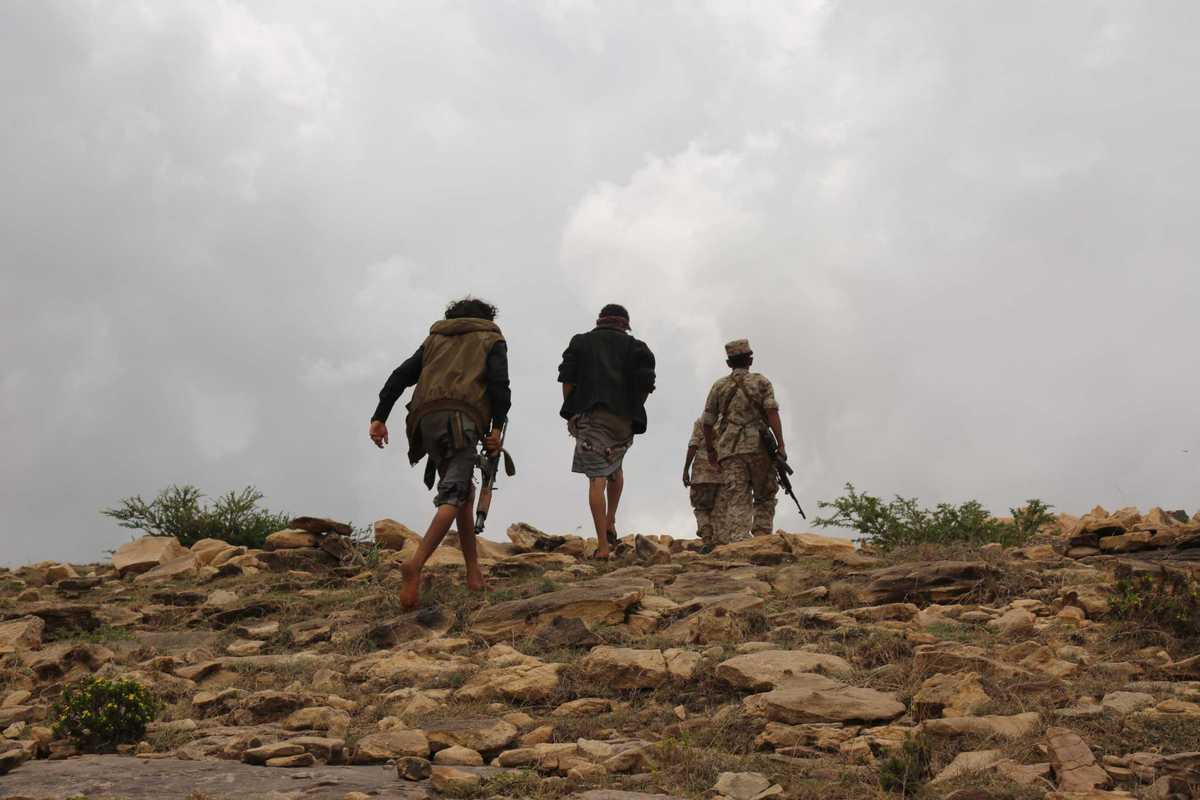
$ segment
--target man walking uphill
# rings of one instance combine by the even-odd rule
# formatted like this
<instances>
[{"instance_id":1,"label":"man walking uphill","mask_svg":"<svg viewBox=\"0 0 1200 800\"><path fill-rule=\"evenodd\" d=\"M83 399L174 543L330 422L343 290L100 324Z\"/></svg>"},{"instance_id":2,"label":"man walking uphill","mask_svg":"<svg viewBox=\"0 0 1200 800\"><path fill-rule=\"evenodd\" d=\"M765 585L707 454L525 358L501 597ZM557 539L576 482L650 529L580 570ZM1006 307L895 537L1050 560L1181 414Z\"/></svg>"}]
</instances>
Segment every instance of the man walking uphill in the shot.
<instances>
[{"instance_id":1,"label":"man walking uphill","mask_svg":"<svg viewBox=\"0 0 1200 800\"><path fill-rule=\"evenodd\" d=\"M770 534L773 530L778 478L764 440L768 431L775 436L780 457L787 459L778 407L771 382L763 375L748 371L753 362L753 353L747 340L730 341L725 347L730 374L715 382L708 395L702 419L707 456L711 464L720 463L722 480L714 512L714 543L725 544L745 539L749 530L755 535Z\"/></svg>"},{"instance_id":2,"label":"man walking uphill","mask_svg":"<svg viewBox=\"0 0 1200 800\"><path fill-rule=\"evenodd\" d=\"M501 432L511 404L506 343L495 321L496 307L471 297L449 304L444 319L433 324L422 346L390 375L379 395L379 403L370 423L370 438L380 449L389 442L386 422L394 404L409 386L417 386L408 407L406 427L411 465L428 456L424 480L430 488L438 476L434 516L416 553L402 567L404 584L399 598L404 609L418 605L422 567L444 538L451 524L456 521L467 572L467 589L482 592L485 583L478 562L474 523L476 445L482 441L487 452L494 453L501 447Z\"/></svg>"},{"instance_id":3,"label":"man walking uphill","mask_svg":"<svg viewBox=\"0 0 1200 800\"><path fill-rule=\"evenodd\" d=\"M705 551L714 547L713 534L713 513L722 480L720 467L709 462L703 432L703 422L698 418L694 424L693 431L687 445L683 476L683 484L689 491L690 500L697 523L697 535L704 544Z\"/></svg>"},{"instance_id":4,"label":"man walking uphill","mask_svg":"<svg viewBox=\"0 0 1200 800\"><path fill-rule=\"evenodd\" d=\"M629 333L629 313L623 306L612 304L603 307L593 330L572 337L560 363L558 380L562 385L564 399L560 415L568 421L568 429L576 440L572 470L589 478L588 501L598 540L597 558L609 558L610 544L616 542L616 514L624 484L623 459L636 434L645 433L647 426L645 400L655 387L655 359L649 348Z\"/></svg>"}]
</instances>

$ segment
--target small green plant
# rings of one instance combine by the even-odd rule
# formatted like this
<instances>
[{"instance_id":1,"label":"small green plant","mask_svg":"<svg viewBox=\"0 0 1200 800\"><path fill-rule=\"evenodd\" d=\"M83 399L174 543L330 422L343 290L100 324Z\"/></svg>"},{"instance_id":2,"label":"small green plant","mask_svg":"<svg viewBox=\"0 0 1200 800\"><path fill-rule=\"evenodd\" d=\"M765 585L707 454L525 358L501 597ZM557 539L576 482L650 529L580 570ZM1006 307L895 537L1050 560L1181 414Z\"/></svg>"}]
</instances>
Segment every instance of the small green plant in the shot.
<instances>
[{"instance_id":1,"label":"small green plant","mask_svg":"<svg viewBox=\"0 0 1200 800\"><path fill-rule=\"evenodd\" d=\"M153 535L174 536L186 547L206 538L220 539L239 546L261 547L269 534L287 527L290 515L268 511L258 506L264 495L253 486L247 486L239 492L229 491L210 504L201 501L206 497L196 487L173 485L163 490L151 501L147 502L139 495L122 499L118 508L102 509L101 514L115 519L122 527L144 531Z\"/></svg>"},{"instance_id":2,"label":"small green plant","mask_svg":"<svg viewBox=\"0 0 1200 800\"><path fill-rule=\"evenodd\" d=\"M932 753L929 743L920 736L906 738L899 749L892 751L881 763L879 773L880 786L886 791L899 793L904 797L913 797L930 777Z\"/></svg>"},{"instance_id":3,"label":"small green plant","mask_svg":"<svg viewBox=\"0 0 1200 800\"><path fill-rule=\"evenodd\" d=\"M1153 573L1135 575L1127 566L1121 566L1116 573L1117 579L1110 598L1110 608L1114 617L1167 631L1184 638L1200 637L1200 580L1180 571L1164 570Z\"/></svg>"},{"instance_id":4,"label":"small green plant","mask_svg":"<svg viewBox=\"0 0 1200 800\"><path fill-rule=\"evenodd\" d=\"M107 679L94 677L85 679L66 688L54 710L54 732L56 736L70 738L84 751L95 751L109 749L119 744L135 742L143 737L148 723L154 719L160 706L151 693L136 681L128 678Z\"/></svg>"},{"instance_id":5,"label":"small green plant","mask_svg":"<svg viewBox=\"0 0 1200 800\"><path fill-rule=\"evenodd\" d=\"M963 543L977 545L995 542L1008 546L1023 544L1043 525L1054 518L1049 513L1050 506L1037 499L1030 500L1019 509L1011 509L1012 521L997 519L977 501L972 500L958 505L942 503L931 509L921 507L916 499L897 496L886 503L881 498L857 491L853 484L847 483L845 495L831 502L821 501L818 507L834 511L830 516L814 519L815 525L851 528L861 533L860 541L886 551L905 546L924 544L942 544Z\"/></svg>"},{"instance_id":6,"label":"small green plant","mask_svg":"<svg viewBox=\"0 0 1200 800\"><path fill-rule=\"evenodd\" d=\"M136 638L128 629L106 625L102 625L96 629L89 631L72 628L58 629L46 637L47 641L77 641L95 644L102 644L121 641L132 641Z\"/></svg>"}]
</instances>

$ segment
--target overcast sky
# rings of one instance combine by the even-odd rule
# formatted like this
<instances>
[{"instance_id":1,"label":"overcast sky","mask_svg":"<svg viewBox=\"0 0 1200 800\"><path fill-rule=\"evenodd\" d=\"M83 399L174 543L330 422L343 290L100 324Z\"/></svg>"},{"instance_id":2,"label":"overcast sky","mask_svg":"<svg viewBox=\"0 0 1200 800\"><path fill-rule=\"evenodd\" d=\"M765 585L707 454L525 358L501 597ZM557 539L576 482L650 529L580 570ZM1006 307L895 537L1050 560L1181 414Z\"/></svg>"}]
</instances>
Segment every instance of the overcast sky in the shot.
<instances>
[{"instance_id":1,"label":"overcast sky","mask_svg":"<svg viewBox=\"0 0 1200 800\"><path fill-rule=\"evenodd\" d=\"M43 559L93 560L131 535L97 512L124 496L191 482L211 494L255 483L275 508L366 523L387 515L423 530L433 505L404 454L399 406L389 451L373 448L366 427L385 376L417 346L448 300L471 291L499 305L514 372L510 444L522 473L496 496L491 538L519 519L553 532L588 531L584 479L569 472L572 444L557 416L556 364L570 334L588 329L602 303L622 301L659 360L659 389L648 402L650 429L629 454L621 532L694 532L680 473L687 438L710 383L724 372L722 342L747 336L776 387L799 492L810 514L849 480L874 493L915 495L929 502L978 498L997 512L1035 495L1076 514L1096 504L1200 508L1197 347L1200 336L1200 52L1195 45L1200 6L1192 2L550 2L74 2L7 0L0 14L0 564ZM808 529L784 501L777 526Z\"/></svg>"}]
</instances>

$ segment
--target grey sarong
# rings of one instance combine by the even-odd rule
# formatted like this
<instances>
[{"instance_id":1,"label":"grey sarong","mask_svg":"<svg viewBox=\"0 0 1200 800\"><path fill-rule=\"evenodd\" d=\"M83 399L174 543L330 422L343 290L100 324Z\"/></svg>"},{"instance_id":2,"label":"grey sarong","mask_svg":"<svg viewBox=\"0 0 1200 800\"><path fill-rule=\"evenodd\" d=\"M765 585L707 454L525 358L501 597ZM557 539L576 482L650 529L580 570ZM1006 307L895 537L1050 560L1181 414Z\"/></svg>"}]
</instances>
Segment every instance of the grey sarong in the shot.
<instances>
[{"instance_id":1,"label":"grey sarong","mask_svg":"<svg viewBox=\"0 0 1200 800\"><path fill-rule=\"evenodd\" d=\"M572 418L570 429L576 440L572 471L586 475L590 478L610 478L621 469L624 455L633 444L632 421L618 416L602 408L596 408Z\"/></svg>"}]
</instances>

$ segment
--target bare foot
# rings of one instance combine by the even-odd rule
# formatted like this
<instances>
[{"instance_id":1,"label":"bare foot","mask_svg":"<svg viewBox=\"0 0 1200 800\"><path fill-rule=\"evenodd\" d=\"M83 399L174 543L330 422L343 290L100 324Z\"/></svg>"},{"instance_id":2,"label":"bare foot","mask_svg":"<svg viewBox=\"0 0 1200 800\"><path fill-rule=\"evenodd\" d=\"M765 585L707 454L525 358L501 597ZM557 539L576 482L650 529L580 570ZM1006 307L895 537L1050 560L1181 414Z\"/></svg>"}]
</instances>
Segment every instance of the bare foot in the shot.
<instances>
[{"instance_id":1,"label":"bare foot","mask_svg":"<svg viewBox=\"0 0 1200 800\"><path fill-rule=\"evenodd\" d=\"M469 591L478 592L482 592L486 590L487 584L486 580L479 570L474 570L467 573L467 587Z\"/></svg>"},{"instance_id":2,"label":"bare foot","mask_svg":"<svg viewBox=\"0 0 1200 800\"><path fill-rule=\"evenodd\" d=\"M420 587L420 572L405 563L400 569L403 580L403 585L399 595L400 605L406 610L411 610L417 607L419 603Z\"/></svg>"}]
</instances>

